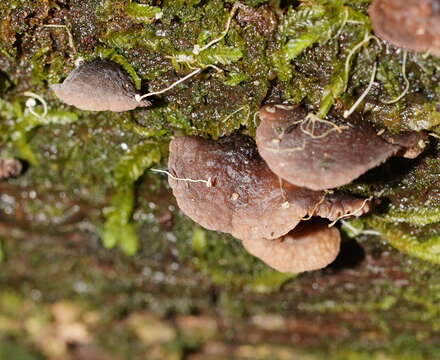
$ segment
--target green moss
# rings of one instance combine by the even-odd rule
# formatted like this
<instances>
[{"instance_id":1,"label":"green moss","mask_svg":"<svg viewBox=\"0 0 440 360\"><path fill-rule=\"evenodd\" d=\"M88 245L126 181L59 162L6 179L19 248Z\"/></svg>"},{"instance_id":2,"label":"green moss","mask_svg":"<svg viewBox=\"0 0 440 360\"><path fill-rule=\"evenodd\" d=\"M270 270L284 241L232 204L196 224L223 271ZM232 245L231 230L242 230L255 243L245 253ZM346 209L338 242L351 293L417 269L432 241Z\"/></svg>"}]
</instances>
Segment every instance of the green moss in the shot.
<instances>
[{"instance_id":1,"label":"green moss","mask_svg":"<svg viewBox=\"0 0 440 360\"><path fill-rule=\"evenodd\" d=\"M281 273L270 268L254 257L248 254L236 240L229 236L217 236L204 230L198 226L195 226L193 231L192 240L192 247L196 257L196 265L205 273L210 276L214 283L221 285L226 285L238 287L247 287L255 291L262 292L270 292L278 290L285 282L295 277L295 274L289 274Z\"/></svg>"},{"instance_id":2,"label":"green moss","mask_svg":"<svg viewBox=\"0 0 440 360\"><path fill-rule=\"evenodd\" d=\"M114 184L119 189L114 195L112 207L120 203L122 222L129 224L135 201L135 178L123 186L112 170L122 153L110 148L98 165L91 159L97 156L101 145L112 137L115 144L123 142L133 152L138 141L152 136L166 140L177 132L217 138L243 128L252 135L255 131L257 111L271 85L267 76L274 69L279 77L272 83L284 92L284 98L296 102L305 101L318 116L325 117L335 103L352 104L367 85L373 63L378 62L378 80L382 84L365 99L364 109L373 109L370 120L395 130L399 128L430 129L439 123L437 108L438 94L438 58L409 55L406 71L412 85L407 97L395 104L378 106L377 98L395 98L403 90L402 59L394 49L386 53L377 40L363 41L372 31L366 11L368 1L325 1L317 0L291 5L280 20L277 37L269 40L250 27L241 26L234 17L226 33L225 27L231 15L231 2L214 0L206 1L164 1L160 8L149 2L143 3L118 1L104 4L87 3L88 9L94 9L95 37L98 47L77 46L86 59L103 56L120 63L133 79L135 86L143 92L160 90L167 87L196 68L204 69L202 73L162 95L153 108L136 110L128 114L87 115L99 124L87 124L83 140L89 145L87 154L74 142L64 142L68 146L54 145L59 156L51 156L52 162L47 163L41 155L43 134L69 128L85 115L65 110L53 110L52 94L42 91L50 106L47 116L41 118L33 115L23 105L24 99L2 100L2 143L6 145L4 152L16 153L31 164L40 164L41 170L31 168L28 176L37 176L34 182L28 178L19 181L26 185L37 183L44 173L54 181L63 181L65 188L71 190L80 185L88 189L93 198L103 200ZM48 29L35 30L26 22L12 29L26 36L26 41L35 38L37 44L24 55L23 61L33 65L24 77L35 87L42 88L64 77L69 67L64 64L70 50L65 31L54 31L51 38ZM384 219L422 225L437 221L435 204L413 216L414 206L397 213L389 209ZM42 23L48 15L46 10L33 14L32 21ZM107 174L105 185L99 191L96 181L97 174ZM74 33L74 42L79 42L78 32L91 37L90 30L79 27ZM87 167L94 169L81 176L73 174L75 168ZM100 142L106 126L114 127L114 132ZM13 52L13 41L2 44L5 51ZM47 216L57 218L57 212L48 209ZM196 51L216 39L220 40L201 51ZM38 204L28 206L30 212L38 211ZM365 195L370 195L372 189L366 187ZM40 114L43 110L39 104L35 109ZM252 2L248 5L257 6L263 2ZM126 233L136 233L133 226ZM8 83L17 83L17 79L11 78ZM5 84L3 92L12 87ZM16 6L27 6L24 2ZM80 132L81 124L75 130ZM120 137L114 134L124 132ZM114 244L114 238L107 243Z\"/></svg>"},{"instance_id":3,"label":"green moss","mask_svg":"<svg viewBox=\"0 0 440 360\"><path fill-rule=\"evenodd\" d=\"M402 210L393 208L392 207L382 219L387 222L394 223L403 223L403 222L418 226L423 226L440 222L440 207L410 207L404 210Z\"/></svg>"},{"instance_id":4,"label":"green moss","mask_svg":"<svg viewBox=\"0 0 440 360\"><path fill-rule=\"evenodd\" d=\"M145 21L148 23L154 21L155 18L160 18L162 13L161 8L145 4L140 4L131 0L126 9L128 15L138 20Z\"/></svg>"},{"instance_id":5,"label":"green moss","mask_svg":"<svg viewBox=\"0 0 440 360\"><path fill-rule=\"evenodd\" d=\"M423 228L416 228L408 224L403 224L397 225L386 222L377 217L374 217L367 223L373 228L379 231L382 237L388 241L395 248L404 253L436 264L440 264L440 237L436 230L432 233L428 228L427 231L423 231Z\"/></svg>"},{"instance_id":6,"label":"green moss","mask_svg":"<svg viewBox=\"0 0 440 360\"><path fill-rule=\"evenodd\" d=\"M360 1L352 2L313 1L304 3L297 7L291 7L282 20L279 29L280 38L279 47L272 54L273 66L283 84L286 98L296 103L306 99L318 116L324 118L335 103L342 100L347 108L353 104L369 84L375 62L378 66L377 79L381 82L379 91L373 89L357 110L372 110L371 120L394 131L401 129L421 130L434 128L438 123L436 107L439 98L435 88L439 73L433 69L440 63L436 57L422 57L410 54L409 59L405 67L395 52L386 52L383 43L375 37L367 41L362 41L372 34L370 20L365 14L367 2ZM409 91L401 100L390 105L385 105L384 92L388 93L387 98L396 99L403 91L406 86L403 76L403 66L410 83ZM424 89L421 97L420 87Z\"/></svg>"},{"instance_id":7,"label":"green moss","mask_svg":"<svg viewBox=\"0 0 440 360\"><path fill-rule=\"evenodd\" d=\"M0 237L0 263L1 263L5 260L6 256L6 254L3 242L3 238Z\"/></svg>"},{"instance_id":8,"label":"green moss","mask_svg":"<svg viewBox=\"0 0 440 360\"><path fill-rule=\"evenodd\" d=\"M28 142L32 135L34 130L39 127L45 125L70 124L78 120L78 117L75 113L58 109L50 109L45 115L41 103L33 109L34 113L31 113L30 108L23 108L23 100L18 100L12 104L0 99L0 112L3 118L3 131L2 136L4 144L8 142L15 148L20 157L35 166L40 164L36 156L29 146ZM12 124L8 126L9 121Z\"/></svg>"},{"instance_id":9,"label":"green moss","mask_svg":"<svg viewBox=\"0 0 440 360\"><path fill-rule=\"evenodd\" d=\"M105 247L112 248L119 245L124 252L129 255L135 254L139 247L139 238L137 234L136 226L132 220L132 215L135 204L135 183L149 167L159 162L161 158L161 153L156 143L151 141L147 141L134 147L125 155L122 158L114 170L114 174L116 185L116 191L111 200L111 207L106 210L106 220L102 234L103 243Z\"/></svg>"}]
</instances>

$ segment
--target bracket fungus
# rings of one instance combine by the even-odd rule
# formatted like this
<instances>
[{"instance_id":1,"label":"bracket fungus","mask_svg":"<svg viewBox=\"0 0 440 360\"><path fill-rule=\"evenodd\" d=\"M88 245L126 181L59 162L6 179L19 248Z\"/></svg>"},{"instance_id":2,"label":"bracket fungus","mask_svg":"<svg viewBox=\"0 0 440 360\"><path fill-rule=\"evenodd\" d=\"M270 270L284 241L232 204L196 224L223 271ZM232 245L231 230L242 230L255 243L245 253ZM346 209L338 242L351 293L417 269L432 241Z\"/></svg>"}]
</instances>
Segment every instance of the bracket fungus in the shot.
<instances>
[{"instance_id":1,"label":"bracket fungus","mask_svg":"<svg viewBox=\"0 0 440 360\"><path fill-rule=\"evenodd\" d=\"M98 58L90 62L81 65L72 71L62 84L52 84L50 87L61 100L82 110L97 111L110 111L119 112L128 111L140 106L148 106L152 104L147 100L137 101L135 96L139 95L136 90L131 79L121 66L114 62Z\"/></svg>"},{"instance_id":2,"label":"bracket fungus","mask_svg":"<svg viewBox=\"0 0 440 360\"><path fill-rule=\"evenodd\" d=\"M339 253L341 240L339 231L335 228L329 228L325 222L321 221L302 222L293 230L287 234L275 240L260 239L256 240L247 240L243 241L243 245L248 252L264 261L266 264L282 272L289 272L298 273L308 271L321 269L333 262Z\"/></svg>"},{"instance_id":3,"label":"bracket fungus","mask_svg":"<svg viewBox=\"0 0 440 360\"><path fill-rule=\"evenodd\" d=\"M428 51L437 56L440 56L440 0L410 0L406 1L398 0L375 0L369 8L369 12L375 33L381 38L393 44L410 50L422 52Z\"/></svg>"},{"instance_id":4,"label":"bracket fungus","mask_svg":"<svg viewBox=\"0 0 440 360\"><path fill-rule=\"evenodd\" d=\"M308 115L306 109L299 105L291 106L279 104L271 104L262 107L260 111L261 122L257 130L256 140L259 152L273 172L290 183L314 190L321 190L335 188L349 183L368 170L377 166L393 155L401 155L414 157L424 149L426 133L410 133L399 135L389 135L387 139L379 136L374 128L358 114L353 114L348 121L339 116L331 115L331 121L324 120Z\"/></svg>"},{"instance_id":5,"label":"bracket fungus","mask_svg":"<svg viewBox=\"0 0 440 360\"><path fill-rule=\"evenodd\" d=\"M279 239L297 226L300 221L315 215L335 220L342 216L359 216L368 211L370 207L368 200L361 200L346 196L301 188L283 181L272 172L258 153L255 143L250 137L236 134L216 141L190 136L176 138L170 144L170 153L168 165L170 171L169 182L181 210L188 216L207 229L229 233L248 244L254 241L258 242ZM284 270L273 265L280 271Z\"/></svg>"},{"instance_id":6,"label":"bracket fungus","mask_svg":"<svg viewBox=\"0 0 440 360\"><path fill-rule=\"evenodd\" d=\"M22 165L20 161L16 159L12 158L0 158L0 179L5 179L18 176L21 173L22 169Z\"/></svg>"}]
</instances>

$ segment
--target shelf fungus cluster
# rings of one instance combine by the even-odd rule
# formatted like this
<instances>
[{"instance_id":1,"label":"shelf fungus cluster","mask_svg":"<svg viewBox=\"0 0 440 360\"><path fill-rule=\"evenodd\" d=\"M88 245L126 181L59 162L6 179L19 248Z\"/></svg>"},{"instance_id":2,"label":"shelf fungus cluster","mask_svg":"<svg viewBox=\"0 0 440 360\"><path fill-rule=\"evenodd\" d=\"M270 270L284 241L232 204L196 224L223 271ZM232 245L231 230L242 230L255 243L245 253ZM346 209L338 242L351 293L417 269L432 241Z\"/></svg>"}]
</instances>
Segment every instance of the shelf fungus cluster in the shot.
<instances>
[{"instance_id":1,"label":"shelf fungus cluster","mask_svg":"<svg viewBox=\"0 0 440 360\"><path fill-rule=\"evenodd\" d=\"M369 209L368 203L363 206L363 200L348 197L326 196L325 191L315 191L293 185L282 180L271 171L260 156L253 140L245 135L233 135L216 141L190 136L175 138L170 145L169 169L172 174L168 179L181 210L188 216L207 229L226 232L243 241L243 245L252 253L276 269L287 272L299 272L322 268L334 260L339 251L340 238L338 232L326 226L317 227L317 235L310 243L302 233L299 241L295 241L297 234L293 229L304 219L316 215L334 220L343 215L358 210L361 214ZM308 232L308 238L314 232Z\"/></svg>"},{"instance_id":2,"label":"shelf fungus cluster","mask_svg":"<svg viewBox=\"0 0 440 360\"><path fill-rule=\"evenodd\" d=\"M335 119L335 123L321 120L313 124L301 106L267 105L260 110L261 123L257 131L257 142L245 135L235 134L216 141L193 136L178 137L170 143L169 170L169 182L181 211L207 229L228 233L241 240L245 249L279 271L297 273L324 268L336 258L340 247L340 235L338 229L328 226L328 220L335 221L343 217L360 216L370 211L371 207L370 199L361 199L327 190L347 183L393 155L408 154L412 157L424 149L425 134L380 137L367 123L355 119L349 123Z\"/></svg>"},{"instance_id":3,"label":"shelf fungus cluster","mask_svg":"<svg viewBox=\"0 0 440 360\"><path fill-rule=\"evenodd\" d=\"M82 110L97 111L110 111L119 112L128 111L140 107L145 107L151 105L150 101L144 100L139 101L135 98L139 95L136 90L133 83L127 73L117 64L111 61L98 58L90 62L82 64L70 73L63 83L59 84L52 84L51 88L60 99L67 104L72 105Z\"/></svg>"},{"instance_id":4,"label":"shelf fungus cluster","mask_svg":"<svg viewBox=\"0 0 440 360\"><path fill-rule=\"evenodd\" d=\"M440 0L410 0L406 1L398 0L375 0L370 7L369 11L374 31L379 37L393 44L410 50L422 52L430 52L436 56L440 56Z\"/></svg>"}]
</instances>

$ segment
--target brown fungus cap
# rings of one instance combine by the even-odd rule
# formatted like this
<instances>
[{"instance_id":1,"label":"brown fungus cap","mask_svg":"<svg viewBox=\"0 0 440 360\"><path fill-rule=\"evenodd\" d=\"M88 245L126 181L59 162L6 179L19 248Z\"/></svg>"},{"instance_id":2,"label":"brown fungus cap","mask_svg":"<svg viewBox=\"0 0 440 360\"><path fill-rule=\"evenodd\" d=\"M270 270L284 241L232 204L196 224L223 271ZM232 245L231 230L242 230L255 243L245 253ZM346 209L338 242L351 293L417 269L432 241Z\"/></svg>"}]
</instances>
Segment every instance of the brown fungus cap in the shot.
<instances>
[{"instance_id":1,"label":"brown fungus cap","mask_svg":"<svg viewBox=\"0 0 440 360\"><path fill-rule=\"evenodd\" d=\"M274 239L286 234L298 224L302 217L312 213L322 201L324 193L297 187L282 181L273 174L259 155L254 142L251 138L241 135L234 135L214 141L191 136L180 137L173 140L170 145L169 170L173 177L169 176L169 182L181 210L188 216L205 228L229 233L239 239L257 239L261 238ZM193 180L202 180L206 182L193 182Z\"/></svg>"},{"instance_id":2,"label":"brown fungus cap","mask_svg":"<svg viewBox=\"0 0 440 360\"><path fill-rule=\"evenodd\" d=\"M281 272L287 272L298 273L320 269L334 261L339 252L340 246L340 236L339 231L335 228L329 228L325 222L321 221L311 221L302 223L286 235L275 240L260 239L244 240L243 245L249 253L257 257L273 268Z\"/></svg>"},{"instance_id":3,"label":"brown fungus cap","mask_svg":"<svg viewBox=\"0 0 440 360\"><path fill-rule=\"evenodd\" d=\"M0 158L0 179L5 179L18 176L22 171L22 165L20 161L16 159L12 158Z\"/></svg>"},{"instance_id":4,"label":"brown fungus cap","mask_svg":"<svg viewBox=\"0 0 440 360\"><path fill-rule=\"evenodd\" d=\"M307 117L307 111L301 106L272 105L265 105L260 111L261 122L257 130L256 140L260 154L273 172L290 183L315 190L331 189L349 183L370 169L382 163L390 157L398 153L401 149L400 145L390 143L381 138L369 124L357 115L353 115L348 123L340 117L332 118L332 122Z\"/></svg>"},{"instance_id":5,"label":"brown fungus cap","mask_svg":"<svg viewBox=\"0 0 440 360\"><path fill-rule=\"evenodd\" d=\"M371 205L369 200L356 199L349 196L321 191L314 191L292 185L280 180L267 166L258 153L254 142L251 138L241 135L234 135L214 141L192 136L179 137L171 142L168 166L170 171L169 182L181 210L196 222L208 229L230 233L237 238L243 240L243 245L248 251L279 271L297 273L321 268L333 261L339 251L340 238L338 229L328 228L327 224L315 219L303 222L313 216L319 216L334 220L347 216L359 216L370 210Z\"/></svg>"},{"instance_id":6,"label":"brown fungus cap","mask_svg":"<svg viewBox=\"0 0 440 360\"><path fill-rule=\"evenodd\" d=\"M371 206L370 201L336 193L328 194L323 191L314 191L292 185L278 178L267 166L258 153L253 140L245 135L235 135L215 141L189 136L176 138L170 144L170 154L168 164L170 172L169 182L181 210L188 216L207 229L230 233L240 239L264 238L273 239L285 234L296 226L300 220L313 216L318 216L332 220L348 215L359 216L369 211Z\"/></svg>"},{"instance_id":7,"label":"brown fungus cap","mask_svg":"<svg viewBox=\"0 0 440 360\"><path fill-rule=\"evenodd\" d=\"M410 50L422 52L429 51L436 56L440 56L440 0L375 0L369 8L369 13L372 21L374 32L381 38L393 44Z\"/></svg>"},{"instance_id":8,"label":"brown fungus cap","mask_svg":"<svg viewBox=\"0 0 440 360\"><path fill-rule=\"evenodd\" d=\"M316 216L334 221L348 217L358 217L370 212L372 205L370 199L361 199L352 197L352 196L339 193L327 193L320 203L316 206L316 210L311 215Z\"/></svg>"},{"instance_id":9,"label":"brown fungus cap","mask_svg":"<svg viewBox=\"0 0 440 360\"><path fill-rule=\"evenodd\" d=\"M393 134L386 132L380 135L384 140L391 144L397 145L401 147L401 151L399 153L400 156L411 159L414 159L424 151L429 142L429 137L427 132L423 131L418 132L412 131L408 131L397 134Z\"/></svg>"},{"instance_id":10,"label":"brown fungus cap","mask_svg":"<svg viewBox=\"0 0 440 360\"><path fill-rule=\"evenodd\" d=\"M82 110L97 111L110 111L119 112L131 110L141 106L148 106L152 104L146 100L139 102L134 98L137 93L132 81L121 66L111 61L98 58L90 62L81 65L71 72L62 84L54 84L50 86L55 93L63 102L76 107Z\"/></svg>"}]
</instances>

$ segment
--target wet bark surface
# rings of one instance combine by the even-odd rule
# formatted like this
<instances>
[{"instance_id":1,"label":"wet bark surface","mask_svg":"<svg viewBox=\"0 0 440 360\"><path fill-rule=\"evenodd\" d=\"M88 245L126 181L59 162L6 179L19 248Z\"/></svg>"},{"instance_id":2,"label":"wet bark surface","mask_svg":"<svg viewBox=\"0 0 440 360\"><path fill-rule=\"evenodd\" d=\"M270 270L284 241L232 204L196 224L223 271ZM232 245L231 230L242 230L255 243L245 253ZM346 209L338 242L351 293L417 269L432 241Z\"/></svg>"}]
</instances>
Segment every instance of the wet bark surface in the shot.
<instances>
[{"instance_id":1,"label":"wet bark surface","mask_svg":"<svg viewBox=\"0 0 440 360\"><path fill-rule=\"evenodd\" d=\"M349 62L350 76L345 92L340 91L348 54L370 30L366 1L354 1L348 5L311 1L300 5L246 0L224 39L197 56L192 50L222 35L231 13L231 4L223 1L133 1L70 1L6 1L0 5L0 157L20 159L24 169L19 177L0 180L0 359L145 359L217 359L366 358L439 359L440 292L438 244L440 195L438 145L440 59L410 52L403 77L402 50L371 39ZM264 102L301 103L315 113L323 114L331 107L348 110L368 86L374 60L378 68L377 78L359 109L378 131L427 130L432 141L417 159L394 159L338 190L348 195L380 199L371 215L355 220L344 220L337 224L343 236L341 254L328 268L300 275L278 273L246 253L239 242L230 236L202 229L179 212L165 176L149 171L151 167L165 169L169 139L185 134L215 139L239 131L254 137L259 120L256 113ZM50 84L62 82L75 67L74 62L80 55L87 62L99 56L120 63L141 93L160 90L199 67L202 71L184 83L153 99L153 106L119 114L80 111L61 103L49 89ZM388 105L382 101L399 97L405 87L405 76L411 83L404 99ZM297 54L296 38L316 40ZM45 113L37 94L49 107ZM265 32L265 23L275 27ZM49 24L67 27L44 27Z\"/></svg>"}]
</instances>

